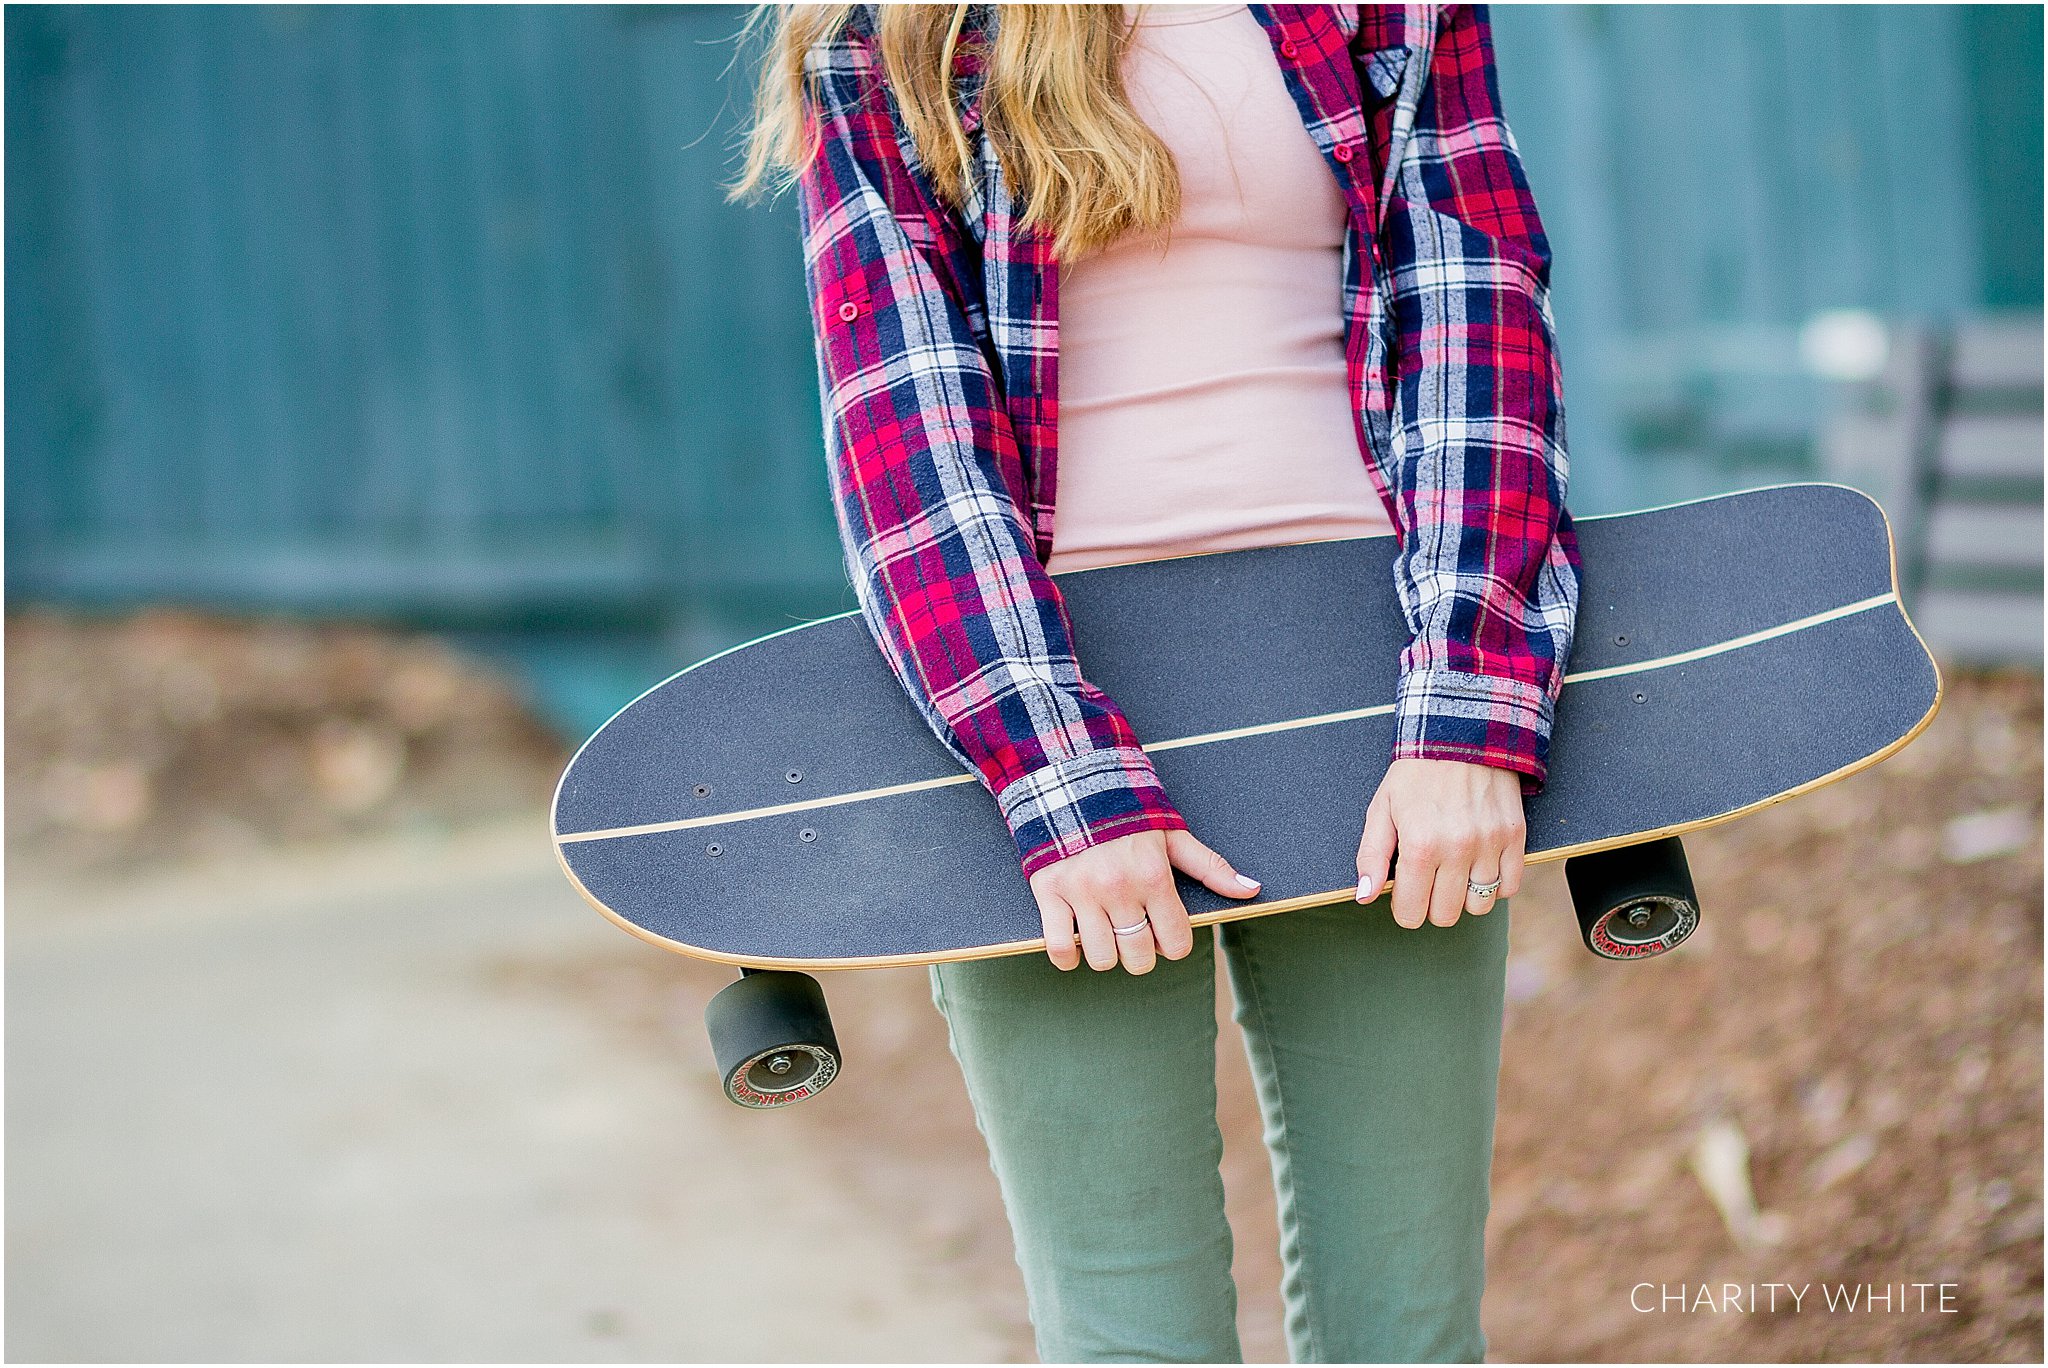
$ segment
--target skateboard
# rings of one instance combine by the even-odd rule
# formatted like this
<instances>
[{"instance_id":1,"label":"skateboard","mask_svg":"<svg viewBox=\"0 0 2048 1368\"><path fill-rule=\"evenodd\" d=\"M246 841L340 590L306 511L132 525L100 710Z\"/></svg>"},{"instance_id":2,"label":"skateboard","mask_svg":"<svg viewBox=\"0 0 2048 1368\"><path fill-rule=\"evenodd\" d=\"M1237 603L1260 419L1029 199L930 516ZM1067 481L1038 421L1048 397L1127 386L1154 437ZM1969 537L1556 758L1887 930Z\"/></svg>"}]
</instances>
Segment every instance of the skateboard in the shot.
<instances>
[{"instance_id":1,"label":"skateboard","mask_svg":"<svg viewBox=\"0 0 2048 1368\"><path fill-rule=\"evenodd\" d=\"M993 798L932 734L855 613L791 628L715 656L660 683L618 712L578 749L559 781L551 814L556 851L569 880L600 912L653 945L741 968L706 1018L728 1098L748 1107L778 1107L816 1094L840 1072L841 1058L813 969L872 967L1043 952L1038 911ZM1525 807L1528 863L1562 860L1585 945L1609 960L1647 959L1683 942L1701 915L1679 837L1846 777L1900 749L1939 708L1940 673L1900 603L1889 523L1875 501L1846 485L1788 484L1575 522L1584 565L1573 647L1553 724L1547 784ZM1198 926L1350 899L1365 808L1390 762L1397 658L1409 636L1392 581L1393 535L1203 554L1058 575L1086 674L1123 708L1191 829L1264 884L1252 902L1228 900L1182 877L1178 891Z\"/></svg>"}]
</instances>

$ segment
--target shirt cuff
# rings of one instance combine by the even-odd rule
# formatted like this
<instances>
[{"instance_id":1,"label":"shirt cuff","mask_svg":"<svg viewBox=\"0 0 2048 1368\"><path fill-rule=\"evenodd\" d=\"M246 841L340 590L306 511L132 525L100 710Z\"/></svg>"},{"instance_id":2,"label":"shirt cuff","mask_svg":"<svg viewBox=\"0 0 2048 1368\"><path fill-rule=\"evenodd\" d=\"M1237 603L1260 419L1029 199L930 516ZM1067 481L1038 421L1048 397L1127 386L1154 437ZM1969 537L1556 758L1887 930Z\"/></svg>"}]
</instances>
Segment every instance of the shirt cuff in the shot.
<instances>
[{"instance_id":1,"label":"shirt cuff","mask_svg":"<svg viewBox=\"0 0 2048 1368\"><path fill-rule=\"evenodd\" d=\"M1554 713L1554 698L1541 686L1506 677L1471 673L1440 667L1422 667L1404 674L1397 689L1393 757L1458 760L1517 771L1525 798L1541 792L1547 775L1547 754Z\"/></svg>"},{"instance_id":2,"label":"shirt cuff","mask_svg":"<svg viewBox=\"0 0 2048 1368\"><path fill-rule=\"evenodd\" d=\"M1015 840L1024 874L1028 877L1040 868L1108 840L1146 830L1186 829L1187 823L1167 799L1149 759L1140 747L1105 747L1048 764L1005 786L995 797Z\"/></svg>"}]
</instances>

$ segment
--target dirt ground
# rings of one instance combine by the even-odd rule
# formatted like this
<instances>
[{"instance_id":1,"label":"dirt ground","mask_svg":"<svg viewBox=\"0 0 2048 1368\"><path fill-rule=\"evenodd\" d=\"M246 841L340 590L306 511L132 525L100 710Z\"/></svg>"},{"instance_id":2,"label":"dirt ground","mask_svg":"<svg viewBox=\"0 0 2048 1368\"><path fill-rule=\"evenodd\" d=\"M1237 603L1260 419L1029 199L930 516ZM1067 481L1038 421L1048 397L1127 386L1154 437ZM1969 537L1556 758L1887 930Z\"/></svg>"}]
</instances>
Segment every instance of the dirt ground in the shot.
<instances>
[{"instance_id":1,"label":"dirt ground","mask_svg":"<svg viewBox=\"0 0 2048 1368\"><path fill-rule=\"evenodd\" d=\"M442 828L544 807L566 752L503 680L429 636L282 621L237 621L175 611L153 611L123 618L92 619L37 612L6 617L6 837L9 854L31 854L40 865L89 873L126 872L278 845L383 831Z\"/></svg>"},{"instance_id":2,"label":"dirt ground","mask_svg":"<svg viewBox=\"0 0 2048 1368\"><path fill-rule=\"evenodd\" d=\"M1516 901L1485 1315L1496 1360L2037 1361L2041 1358L2042 688L2037 674L1950 674L1944 710L1921 739L1870 772L1687 841L1707 920L1688 946L1646 965L1610 965L1583 952L1556 868L1536 870ZM540 810L567 750L533 721L506 683L429 639L362 629L238 623L164 612L112 622L17 614L6 622L8 857L43 873L145 870L223 853ZM1031 1346L997 1195L921 972L834 975L827 984L853 1069L844 1084L773 1120L803 1134L880 1221L912 1224L1022 1360ZM678 1052L698 1051L697 1009L726 976L620 938L615 950L585 961L508 964L508 976L628 1031L657 1033ZM1272 1199L1242 1055L1227 1044L1219 1059L1248 1358L1282 1360ZM1876 1284L1890 1300L1829 1312L1824 1296Z\"/></svg>"}]
</instances>

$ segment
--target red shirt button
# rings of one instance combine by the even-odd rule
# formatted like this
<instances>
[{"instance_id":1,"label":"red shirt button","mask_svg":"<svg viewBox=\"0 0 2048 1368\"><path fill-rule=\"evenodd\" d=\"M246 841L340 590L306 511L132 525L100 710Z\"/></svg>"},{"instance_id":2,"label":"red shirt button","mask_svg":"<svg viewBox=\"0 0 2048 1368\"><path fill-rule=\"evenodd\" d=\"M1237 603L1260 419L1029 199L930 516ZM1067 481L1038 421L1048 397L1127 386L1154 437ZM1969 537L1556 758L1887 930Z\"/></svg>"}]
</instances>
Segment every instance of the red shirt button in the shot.
<instances>
[{"instance_id":1,"label":"red shirt button","mask_svg":"<svg viewBox=\"0 0 2048 1368\"><path fill-rule=\"evenodd\" d=\"M1297 44L1292 38L1283 40L1280 46L1280 51L1283 56L1289 59L1296 58L1300 50Z\"/></svg>"},{"instance_id":2,"label":"red shirt button","mask_svg":"<svg viewBox=\"0 0 2048 1368\"><path fill-rule=\"evenodd\" d=\"M838 311L838 317L843 321L851 321L858 316L860 309L856 303L850 301L840 304Z\"/></svg>"},{"instance_id":3,"label":"red shirt button","mask_svg":"<svg viewBox=\"0 0 2048 1368\"><path fill-rule=\"evenodd\" d=\"M1354 154L1351 146L1347 143L1340 143L1333 150L1333 156L1339 163L1347 163L1352 160Z\"/></svg>"}]
</instances>

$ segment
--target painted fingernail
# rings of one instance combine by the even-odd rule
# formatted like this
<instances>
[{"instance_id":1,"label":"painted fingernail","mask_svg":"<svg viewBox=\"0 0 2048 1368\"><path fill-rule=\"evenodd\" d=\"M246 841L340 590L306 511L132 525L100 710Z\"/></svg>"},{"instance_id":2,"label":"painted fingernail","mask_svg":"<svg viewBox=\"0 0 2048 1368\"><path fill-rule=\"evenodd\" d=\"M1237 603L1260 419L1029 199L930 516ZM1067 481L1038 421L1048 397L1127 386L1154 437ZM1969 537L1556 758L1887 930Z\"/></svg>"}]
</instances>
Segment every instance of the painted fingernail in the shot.
<instances>
[{"instance_id":1,"label":"painted fingernail","mask_svg":"<svg viewBox=\"0 0 2048 1368\"><path fill-rule=\"evenodd\" d=\"M1243 887L1250 890L1255 890L1262 886L1260 882L1238 872L1235 876L1237 882Z\"/></svg>"},{"instance_id":2,"label":"painted fingernail","mask_svg":"<svg viewBox=\"0 0 2048 1368\"><path fill-rule=\"evenodd\" d=\"M1355 900L1361 903L1367 903L1371 901L1376 887L1370 879L1362 878L1359 882L1355 895Z\"/></svg>"}]
</instances>

